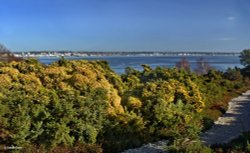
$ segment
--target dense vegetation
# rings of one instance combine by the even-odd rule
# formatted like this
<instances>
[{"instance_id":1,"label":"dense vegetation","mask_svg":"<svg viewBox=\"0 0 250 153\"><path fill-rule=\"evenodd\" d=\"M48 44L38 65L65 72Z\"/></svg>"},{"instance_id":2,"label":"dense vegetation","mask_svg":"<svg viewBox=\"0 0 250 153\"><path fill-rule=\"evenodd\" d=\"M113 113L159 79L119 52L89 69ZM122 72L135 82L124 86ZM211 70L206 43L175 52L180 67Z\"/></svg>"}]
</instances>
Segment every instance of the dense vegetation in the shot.
<instances>
[{"instance_id":1,"label":"dense vegetation","mask_svg":"<svg viewBox=\"0 0 250 153\"><path fill-rule=\"evenodd\" d=\"M44 65L33 59L24 61L0 63L0 144L19 146L23 147L23 152L33 152L37 150L53 152L118 152L125 149L139 146L144 143L161 139L170 139L170 145L167 149L171 151L210 151L210 149L202 145L199 141L200 132L210 127L212 122L226 110L228 99L248 88L249 80L245 69L241 70L237 68L229 69L224 73L213 69L200 60L201 65L197 65L196 74L186 67L187 63L178 63L178 68L166 68L158 67L153 69L147 65L143 65L143 72L128 67L125 74L120 76L114 73L105 61L67 61L63 59L50 65ZM204 65L207 67L206 71L200 71Z\"/></svg>"}]
</instances>

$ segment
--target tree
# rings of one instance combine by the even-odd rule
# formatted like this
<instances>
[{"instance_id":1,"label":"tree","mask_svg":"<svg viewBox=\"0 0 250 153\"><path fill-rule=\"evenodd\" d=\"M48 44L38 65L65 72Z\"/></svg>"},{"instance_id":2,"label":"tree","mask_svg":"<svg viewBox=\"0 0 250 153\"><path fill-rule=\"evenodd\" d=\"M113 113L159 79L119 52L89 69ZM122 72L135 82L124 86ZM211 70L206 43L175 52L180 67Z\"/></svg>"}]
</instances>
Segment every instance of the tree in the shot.
<instances>
[{"instance_id":1,"label":"tree","mask_svg":"<svg viewBox=\"0 0 250 153\"><path fill-rule=\"evenodd\" d=\"M0 53L9 53L10 52L4 45L0 44Z\"/></svg>"},{"instance_id":2,"label":"tree","mask_svg":"<svg viewBox=\"0 0 250 153\"><path fill-rule=\"evenodd\" d=\"M246 49L242 51L240 57L239 55L241 64L245 66L246 67L242 69L241 72L244 76L248 76L249 78L250 74L250 49Z\"/></svg>"},{"instance_id":3,"label":"tree","mask_svg":"<svg viewBox=\"0 0 250 153\"><path fill-rule=\"evenodd\" d=\"M179 69L183 69L187 71L190 70L190 65L188 60L184 57L184 59L183 57L180 61L176 63L176 67Z\"/></svg>"},{"instance_id":4,"label":"tree","mask_svg":"<svg viewBox=\"0 0 250 153\"><path fill-rule=\"evenodd\" d=\"M200 75L205 74L207 74L209 70L213 69L212 68L208 63L203 57L202 57L198 59L197 62L197 66L194 71L198 74Z\"/></svg>"},{"instance_id":5,"label":"tree","mask_svg":"<svg viewBox=\"0 0 250 153\"><path fill-rule=\"evenodd\" d=\"M240 57L240 61L242 65L246 66L250 65L250 49L246 49L242 51L240 56L238 57Z\"/></svg>"},{"instance_id":6,"label":"tree","mask_svg":"<svg viewBox=\"0 0 250 153\"><path fill-rule=\"evenodd\" d=\"M20 61L21 59L16 57L11 53L9 49L7 49L4 45L0 44L0 61L8 62L13 61Z\"/></svg>"}]
</instances>

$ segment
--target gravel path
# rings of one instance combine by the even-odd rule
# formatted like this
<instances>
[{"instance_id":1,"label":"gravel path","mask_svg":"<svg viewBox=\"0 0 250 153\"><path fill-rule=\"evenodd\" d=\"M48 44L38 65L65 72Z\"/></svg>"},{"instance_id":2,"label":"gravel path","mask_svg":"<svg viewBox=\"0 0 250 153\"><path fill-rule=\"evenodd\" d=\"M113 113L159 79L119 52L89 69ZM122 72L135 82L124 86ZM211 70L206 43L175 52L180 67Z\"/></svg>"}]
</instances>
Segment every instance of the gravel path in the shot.
<instances>
[{"instance_id":1,"label":"gravel path","mask_svg":"<svg viewBox=\"0 0 250 153\"><path fill-rule=\"evenodd\" d=\"M239 137L242 132L246 131L250 131L250 90L238 97L233 99L229 102L228 110L227 111L222 117L219 117L212 128L201 135L201 140L207 145L219 144L223 144L227 143L236 138ZM151 143L144 145L143 146L139 148L131 149L125 151L122 153L165 153L164 148L167 144L168 141L163 140L155 143Z\"/></svg>"},{"instance_id":2,"label":"gravel path","mask_svg":"<svg viewBox=\"0 0 250 153\"><path fill-rule=\"evenodd\" d=\"M221 117L219 117L212 128L201 135L201 140L207 145L221 144L225 144L236 138L240 136L242 132L250 131L250 90L238 97L231 100L229 103L228 109L226 113Z\"/></svg>"}]
</instances>

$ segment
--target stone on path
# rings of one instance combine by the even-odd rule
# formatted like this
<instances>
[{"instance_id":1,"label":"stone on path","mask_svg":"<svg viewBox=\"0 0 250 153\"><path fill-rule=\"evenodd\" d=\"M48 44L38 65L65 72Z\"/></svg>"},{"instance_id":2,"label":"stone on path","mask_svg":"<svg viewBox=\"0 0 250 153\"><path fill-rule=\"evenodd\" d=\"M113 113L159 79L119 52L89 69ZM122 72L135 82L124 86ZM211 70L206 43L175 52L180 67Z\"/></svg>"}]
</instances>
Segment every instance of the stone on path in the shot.
<instances>
[{"instance_id":1,"label":"stone on path","mask_svg":"<svg viewBox=\"0 0 250 153\"><path fill-rule=\"evenodd\" d=\"M165 149L164 149L167 145L168 141L166 140L161 140L163 141L159 141L154 143L150 143L146 145L144 145L141 147L140 148L130 149L123 152L121 153L166 153Z\"/></svg>"}]
</instances>

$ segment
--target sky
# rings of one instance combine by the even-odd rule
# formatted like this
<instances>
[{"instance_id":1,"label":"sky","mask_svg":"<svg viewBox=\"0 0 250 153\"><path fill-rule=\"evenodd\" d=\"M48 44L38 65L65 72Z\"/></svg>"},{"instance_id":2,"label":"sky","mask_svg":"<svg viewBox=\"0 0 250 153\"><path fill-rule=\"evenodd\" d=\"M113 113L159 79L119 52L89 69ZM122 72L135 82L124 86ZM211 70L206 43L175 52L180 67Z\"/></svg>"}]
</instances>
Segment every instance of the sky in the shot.
<instances>
[{"instance_id":1,"label":"sky","mask_svg":"<svg viewBox=\"0 0 250 153\"><path fill-rule=\"evenodd\" d=\"M71 50L78 51L82 50L87 51L240 51L246 48L250 48L250 0L0 0L0 43L13 51Z\"/></svg>"}]
</instances>

